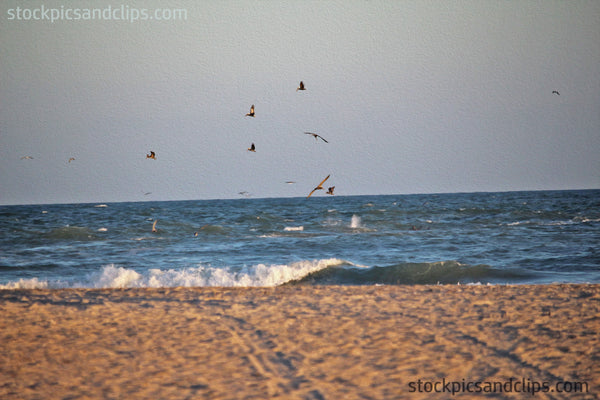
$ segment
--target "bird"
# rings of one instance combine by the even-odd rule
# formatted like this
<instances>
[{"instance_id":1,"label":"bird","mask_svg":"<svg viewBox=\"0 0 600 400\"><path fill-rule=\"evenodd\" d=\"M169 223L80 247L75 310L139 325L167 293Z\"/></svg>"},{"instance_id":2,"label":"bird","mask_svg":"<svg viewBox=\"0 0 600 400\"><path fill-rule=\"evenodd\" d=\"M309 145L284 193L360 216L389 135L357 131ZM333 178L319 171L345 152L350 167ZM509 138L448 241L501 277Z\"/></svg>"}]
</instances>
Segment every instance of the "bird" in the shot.
<instances>
[{"instance_id":1,"label":"bird","mask_svg":"<svg viewBox=\"0 0 600 400\"><path fill-rule=\"evenodd\" d=\"M19 159L23 160L25 159L30 160L34 158L31 156L23 156Z\"/></svg>"},{"instance_id":2,"label":"bird","mask_svg":"<svg viewBox=\"0 0 600 400\"><path fill-rule=\"evenodd\" d=\"M70 162L75 161L75 158L74 157L70 157L68 160L68 163L72 163Z\"/></svg>"},{"instance_id":3,"label":"bird","mask_svg":"<svg viewBox=\"0 0 600 400\"><path fill-rule=\"evenodd\" d=\"M322 140L326 143L328 143L328 141L321 136L315 133L309 132L304 132L305 134L312 135L317 141L319 137Z\"/></svg>"},{"instance_id":4,"label":"bird","mask_svg":"<svg viewBox=\"0 0 600 400\"><path fill-rule=\"evenodd\" d=\"M255 144L253 143L252 143L250 148L247 149L247 150L252 152L256 152L255 148Z\"/></svg>"},{"instance_id":5,"label":"bird","mask_svg":"<svg viewBox=\"0 0 600 400\"><path fill-rule=\"evenodd\" d=\"M255 115L254 105L251 105L250 112L245 115L246 116L254 117Z\"/></svg>"},{"instance_id":6,"label":"bird","mask_svg":"<svg viewBox=\"0 0 600 400\"><path fill-rule=\"evenodd\" d=\"M287 181L284 183L289 184L293 184L297 182L293 181Z\"/></svg>"},{"instance_id":7,"label":"bird","mask_svg":"<svg viewBox=\"0 0 600 400\"><path fill-rule=\"evenodd\" d=\"M303 82L304 81L300 81L299 87L296 90L296 91L301 90L306 90L304 85Z\"/></svg>"},{"instance_id":8,"label":"bird","mask_svg":"<svg viewBox=\"0 0 600 400\"><path fill-rule=\"evenodd\" d=\"M552 91L552 94L560 95L561 94L557 91L556 90Z\"/></svg>"},{"instance_id":9,"label":"bird","mask_svg":"<svg viewBox=\"0 0 600 400\"><path fill-rule=\"evenodd\" d=\"M156 157L155 153L154 151L150 151L150 154L148 154L147 153L146 158L154 159L155 161Z\"/></svg>"},{"instance_id":10,"label":"bird","mask_svg":"<svg viewBox=\"0 0 600 400\"><path fill-rule=\"evenodd\" d=\"M311 197L312 194L317 190L323 190L323 183L329 179L330 175L329 175L319 183L319 185L312 190L307 197L307 198Z\"/></svg>"},{"instance_id":11,"label":"bird","mask_svg":"<svg viewBox=\"0 0 600 400\"><path fill-rule=\"evenodd\" d=\"M330 195L334 195L334 192L335 186L331 186L333 187L329 187L327 192L326 193Z\"/></svg>"},{"instance_id":12,"label":"bird","mask_svg":"<svg viewBox=\"0 0 600 400\"><path fill-rule=\"evenodd\" d=\"M158 220L155 220L152 226L152 232L157 232L156 225Z\"/></svg>"}]
</instances>

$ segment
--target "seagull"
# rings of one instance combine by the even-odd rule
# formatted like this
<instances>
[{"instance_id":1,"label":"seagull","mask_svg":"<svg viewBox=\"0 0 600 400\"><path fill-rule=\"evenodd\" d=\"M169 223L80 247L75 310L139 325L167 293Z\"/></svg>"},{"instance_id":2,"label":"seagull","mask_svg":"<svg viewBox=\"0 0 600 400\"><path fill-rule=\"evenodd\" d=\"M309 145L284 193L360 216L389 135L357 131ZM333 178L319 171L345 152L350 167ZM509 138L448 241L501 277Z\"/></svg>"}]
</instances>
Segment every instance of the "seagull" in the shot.
<instances>
[{"instance_id":1,"label":"seagull","mask_svg":"<svg viewBox=\"0 0 600 400\"><path fill-rule=\"evenodd\" d=\"M157 220L155 220L152 226L152 232L157 232L156 226L157 222Z\"/></svg>"},{"instance_id":2,"label":"seagull","mask_svg":"<svg viewBox=\"0 0 600 400\"><path fill-rule=\"evenodd\" d=\"M247 150L252 152L256 152L254 143L252 143L250 148L247 149Z\"/></svg>"},{"instance_id":3,"label":"seagull","mask_svg":"<svg viewBox=\"0 0 600 400\"><path fill-rule=\"evenodd\" d=\"M319 137L321 139L326 143L328 143L328 141L321 136L315 133L309 132L304 132L305 134L312 135L317 141Z\"/></svg>"},{"instance_id":4,"label":"seagull","mask_svg":"<svg viewBox=\"0 0 600 400\"><path fill-rule=\"evenodd\" d=\"M245 115L246 116L254 117L255 115L254 105L252 105L250 109L250 112Z\"/></svg>"},{"instance_id":5,"label":"seagull","mask_svg":"<svg viewBox=\"0 0 600 400\"><path fill-rule=\"evenodd\" d=\"M551 92L554 94L559 95L561 94L557 91L555 90Z\"/></svg>"},{"instance_id":6,"label":"seagull","mask_svg":"<svg viewBox=\"0 0 600 400\"><path fill-rule=\"evenodd\" d=\"M75 158L74 157L70 157L68 160L68 163L71 163L71 161L75 161Z\"/></svg>"},{"instance_id":7,"label":"seagull","mask_svg":"<svg viewBox=\"0 0 600 400\"><path fill-rule=\"evenodd\" d=\"M299 87L296 90L296 91L301 90L306 90L304 85L303 82L304 81L300 81Z\"/></svg>"},{"instance_id":8,"label":"seagull","mask_svg":"<svg viewBox=\"0 0 600 400\"><path fill-rule=\"evenodd\" d=\"M23 160L25 159L30 160L34 158L31 156L23 156L19 159Z\"/></svg>"},{"instance_id":9,"label":"seagull","mask_svg":"<svg viewBox=\"0 0 600 400\"><path fill-rule=\"evenodd\" d=\"M297 182L293 181L287 181L284 183L289 184L293 184Z\"/></svg>"},{"instance_id":10,"label":"seagull","mask_svg":"<svg viewBox=\"0 0 600 400\"><path fill-rule=\"evenodd\" d=\"M311 197L312 194L317 190L323 190L323 186L322 186L325 181L331 176L329 174L324 180L320 182L318 186L313 189L307 197L307 198Z\"/></svg>"},{"instance_id":11,"label":"seagull","mask_svg":"<svg viewBox=\"0 0 600 400\"><path fill-rule=\"evenodd\" d=\"M326 193L330 195L334 195L334 192L335 186L331 186L333 187L329 187L327 192Z\"/></svg>"},{"instance_id":12,"label":"seagull","mask_svg":"<svg viewBox=\"0 0 600 400\"><path fill-rule=\"evenodd\" d=\"M154 159L155 161L156 157L154 151L150 151L150 154L148 154L147 153L146 158Z\"/></svg>"}]
</instances>

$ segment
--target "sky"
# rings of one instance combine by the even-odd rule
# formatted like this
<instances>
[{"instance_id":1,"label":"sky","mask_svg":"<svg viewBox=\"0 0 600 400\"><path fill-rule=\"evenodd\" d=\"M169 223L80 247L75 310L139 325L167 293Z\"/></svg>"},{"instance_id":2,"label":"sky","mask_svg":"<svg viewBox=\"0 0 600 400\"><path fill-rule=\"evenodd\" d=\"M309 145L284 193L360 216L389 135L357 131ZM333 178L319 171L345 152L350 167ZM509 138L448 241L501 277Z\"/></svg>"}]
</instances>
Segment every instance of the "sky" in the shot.
<instances>
[{"instance_id":1,"label":"sky","mask_svg":"<svg viewBox=\"0 0 600 400\"><path fill-rule=\"evenodd\" d=\"M596 1L284 1L97 1L91 2L42 0L0 2L0 204L29 204L241 198L240 191L251 197L304 197L327 175L336 195L360 195L600 188L600 2ZM320 134L328 143L304 134L305 130ZM253 103L256 117L245 117ZM295 91L302 80L307 90ZM157 159L145 158L152 149ZM255 142L256 152L246 151ZM91 8L99 10L91 20Z\"/></svg>"}]
</instances>

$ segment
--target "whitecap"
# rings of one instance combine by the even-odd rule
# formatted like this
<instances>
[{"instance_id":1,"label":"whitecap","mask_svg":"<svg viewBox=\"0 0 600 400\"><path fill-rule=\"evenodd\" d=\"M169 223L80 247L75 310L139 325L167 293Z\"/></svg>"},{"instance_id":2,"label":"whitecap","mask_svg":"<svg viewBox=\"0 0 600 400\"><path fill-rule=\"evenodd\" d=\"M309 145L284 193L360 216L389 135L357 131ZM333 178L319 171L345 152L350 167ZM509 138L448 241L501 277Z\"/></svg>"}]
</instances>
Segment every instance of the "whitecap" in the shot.
<instances>
[{"instance_id":1,"label":"whitecap","mask_svg":"<svg viewBox=\"0 0 600 400\"><path fill-rule=\"evenodd\" d=\"M304 229L304 227L302 226L290 226L288 227L284 227L284 231L303 231Z\"/></svg>"}]
</instances>

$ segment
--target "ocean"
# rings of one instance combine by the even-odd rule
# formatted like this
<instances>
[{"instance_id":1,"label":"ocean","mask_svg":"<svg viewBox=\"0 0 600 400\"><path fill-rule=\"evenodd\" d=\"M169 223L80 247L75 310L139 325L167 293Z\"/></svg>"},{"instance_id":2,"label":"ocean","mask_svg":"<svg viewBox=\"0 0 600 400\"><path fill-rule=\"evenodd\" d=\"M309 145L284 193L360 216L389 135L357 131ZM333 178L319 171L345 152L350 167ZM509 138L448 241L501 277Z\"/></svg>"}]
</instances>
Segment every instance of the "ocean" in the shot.
<instances>
[{"instance_id":1,"label":"ocean","mask_svg":"<svg viewBox=\"0 0 600 400\"><path fill-rule=\"evenodd\" d=\"M316 196L309 198L285 198L112 203L0 206L0 289L21 288L103 288L201 286L273 286L291 284L303 285L508 284L600 283L600 190L556 191L360 196ZM156 220L156 232L151 231Z\"/></svg>"}]
</instances>

